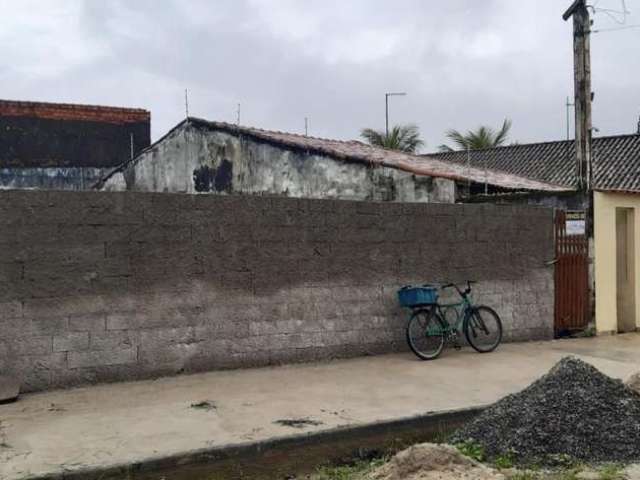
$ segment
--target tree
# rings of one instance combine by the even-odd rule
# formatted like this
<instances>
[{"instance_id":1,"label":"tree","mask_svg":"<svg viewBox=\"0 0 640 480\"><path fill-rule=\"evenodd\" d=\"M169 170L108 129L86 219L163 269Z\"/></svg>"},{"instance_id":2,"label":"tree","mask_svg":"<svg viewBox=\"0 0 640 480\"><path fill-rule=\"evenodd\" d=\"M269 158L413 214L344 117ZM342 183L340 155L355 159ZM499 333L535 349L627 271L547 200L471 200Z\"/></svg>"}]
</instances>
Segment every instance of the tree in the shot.
<instances>
[{"instance_id":1,"label":"tree","mask_svg":"<svg viewBox=\"0 0 640 480\"><path fill-rule=\"evenodd\" d=\"M393 126L388 135L384 132L366 128L361 131L361 137L365 139L370 145L411 153L415 153L425 143L421 140L418 127L412 123L407 125L399 125Z\"/></svg>"},{"instance_id":2,"label":"tree","mask_svg":"<svg viewBox=\"0 0 640 480\"><path fill-rule=\"evenodd\" d=\"M503 145L507 140L512 124L511 119L505 119L501 128L497 131L490 127L485 126L481 126L474 131L468 131L465 135L457 130L451 129L446 132L446 136L453 142L455 149L449 146L444 144L439 147L440 151L445 152L450 151L454 151L456 148L460 150L477 150L497 147Z\"/></svg>"}]
</instances>

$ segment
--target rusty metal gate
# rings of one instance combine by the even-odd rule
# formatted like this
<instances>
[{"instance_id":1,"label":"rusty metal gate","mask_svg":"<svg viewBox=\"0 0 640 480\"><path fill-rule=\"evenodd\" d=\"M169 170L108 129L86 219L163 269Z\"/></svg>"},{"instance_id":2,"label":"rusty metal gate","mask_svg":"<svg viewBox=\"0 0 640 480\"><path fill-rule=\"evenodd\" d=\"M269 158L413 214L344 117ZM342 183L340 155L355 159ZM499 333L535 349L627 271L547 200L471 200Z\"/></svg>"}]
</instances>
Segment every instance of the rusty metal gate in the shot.
<instances>
[{"instance_id":1,"label":"rusty metal gate","mask_svg":"<svg viewBox=\"0 0 640 480\"><path fill-rule=\"evenodd\" d=\"M567 234L567 217L565 211L557 211L555 219L555 248L556 252L555 277L555 335L564 335L570 332L586 328L589 321L588 252L588 240L586 234Z\"/></svg>"}]
</instances>

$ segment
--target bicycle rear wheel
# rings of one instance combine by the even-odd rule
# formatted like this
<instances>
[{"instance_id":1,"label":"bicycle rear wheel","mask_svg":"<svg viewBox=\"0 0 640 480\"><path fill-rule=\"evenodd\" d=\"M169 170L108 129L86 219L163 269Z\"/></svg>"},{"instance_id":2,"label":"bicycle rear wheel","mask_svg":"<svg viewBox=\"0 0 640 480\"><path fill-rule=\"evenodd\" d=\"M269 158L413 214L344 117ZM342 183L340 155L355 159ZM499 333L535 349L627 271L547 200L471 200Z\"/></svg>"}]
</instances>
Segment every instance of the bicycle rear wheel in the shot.
<instances>
[{"instance_id":1,"label":"bicycle rear wheel","mask_svg":"<svg viewBox=\"0 0 640 480\"><path fill-rule=\"evenodd\" d=\"M435 309L421 309L414 312L407 326L406 335L409 346L416 356L423 360L431 360L437 358L443 350L445 339L446 325L444 321Z\"/></svg>"},{"instance_id":2,"label":"bicycle rear wheel","mask_svg":"<svg viewBox=\"0 0 640 480\"><path fill-rule=\"evenodd\" d=\"M464 324L464 330L465 336L469 344L477 351L481 353L487 353L495 350L501 341L503 332L501 320L496 312L488 306L477 306L470 310Z\"/></svg>"}]
</instances>

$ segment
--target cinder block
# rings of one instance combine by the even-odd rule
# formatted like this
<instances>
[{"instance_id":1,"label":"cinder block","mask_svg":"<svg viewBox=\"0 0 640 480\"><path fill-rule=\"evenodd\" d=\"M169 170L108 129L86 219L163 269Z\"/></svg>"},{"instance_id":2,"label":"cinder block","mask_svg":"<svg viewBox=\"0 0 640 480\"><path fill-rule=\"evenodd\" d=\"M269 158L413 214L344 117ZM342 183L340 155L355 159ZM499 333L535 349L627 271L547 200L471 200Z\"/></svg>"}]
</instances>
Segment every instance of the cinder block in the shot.
<instances>
[{"instance_id":1,"label":"cinder block","mask_svg":"<svg viewBox=\"0 0 640 480\"><path fill-rule=\"evenodd\" d=\"M106 315L102 314L98 314L94 315L89 315L71 316L69 319L69 330L74 331L105 332L106 328Z\"/></svg>"},{"instance_id":2,"label":"cinder block","mask_svg":"<svg viewBox=\"0 0 640 480\"><path fill-rule=\"evenodd\" d=\"M62 336L53 336L53 352L78 351L86 350L89 346L89 336L88 332L70 332Z\"/></svg>"},{"instance_id":3,"label":"cinder block","mask_svg":"<svg viewBox=\"0 0 640 480\"><path fill-rule=\"evenodd\" d=\"M159 328L140 331L140 344L145 350L160 349L167 345L196 343L196 338L195 327L182 327L178 328Z\"/></svg>"},{"instance_id":4,"label":"cinder block","mask_svg":"<svg viewBox=\"0 0 640 480\"><path fill-rule=\"evenodd\" d=\"M47 319L53 317L62 317L72 315L76 315L100 313L106 311L107 303L107 299L101 295L86 295L78 297L35 299L26 299L23 303L23 313L26 318L40 318Z\"/></svg>"},{"instance_id":5,"label":"cinder block","mask_svg":"<svg viewBox=\"0 0 640 480\"><path fill-rule=\"evenodd\" d=\"M53 341L51 336L36 336L32 337L17 338L12 340L10 347L17 355L47 355L52 353L52 345Z\"/></svg>"},{"instance_id":6,"label":"cinder block","mask_svg":"<svg viewBox=\"0 0 640 480\"><path fill-rule=\"evenodd\" d=\"M93 351L108 350L125 350L140 345L140 333L135 331L119 330L113 330L111 331L96 331L90 332L89 348Z\"/></svg>"},{"instance_id":7,"label":"cinder block","mask_svg":"<svg viewBox=\"0 0 640 480\"><path fill-rule=\"evenodd\" d=\"M13 300L9 301L0 303L0 320L7 319L18 318L22 316L22 302L18 300Z\"/></svg>"},{"instance_id":8,"label":"cinder block","mask_svg":"<svg viewBox=\"0 0 640 480\"><path fill-rule=\"evenodd\" d=\"M217 339L233 339L247 337L249 334L249 322L231 322L212 321L195 327L195 337L197 341Z\"/></svg>"},{"instance_id":9,"label":"cinder block","mask_svg":"<svg viewBox=\"0 0 640 480\"><path fill-rule=\"evenodd\" d=\"M76 352L68 352L68 365L70 369L117 365L132 364L137 362L137 347L120 349L98 351Z\"/></svg>"},{"instance_id":10,"label":"cinder block","mask_svg":"<svg viewBox=\"0 0 640 480\"><path fill-rule=\"evenodd\" d=\"M53 375L67 369L67 352L63 353L51 353L43 355L30 355L17 357L8 372L11 375L17 378L21 383L21 392L25 393L44 390L52 387L51 380Z\"/></svg>"},{"instance_id":11,"label":"cinder block","mask_svg":"<svg viewBox=\"0 0 640 480\"><path fill-rule=\"evenodd\" d=\"M140 347L140 364L144 365L148 365L153 369L163 366L169 365L177 372L186 367L189 363L191 359L200 355L202 349L201 345L194 343L180 343L165 346L164 348L146 348L143 346Z\"/></svg>"}]
</instances>

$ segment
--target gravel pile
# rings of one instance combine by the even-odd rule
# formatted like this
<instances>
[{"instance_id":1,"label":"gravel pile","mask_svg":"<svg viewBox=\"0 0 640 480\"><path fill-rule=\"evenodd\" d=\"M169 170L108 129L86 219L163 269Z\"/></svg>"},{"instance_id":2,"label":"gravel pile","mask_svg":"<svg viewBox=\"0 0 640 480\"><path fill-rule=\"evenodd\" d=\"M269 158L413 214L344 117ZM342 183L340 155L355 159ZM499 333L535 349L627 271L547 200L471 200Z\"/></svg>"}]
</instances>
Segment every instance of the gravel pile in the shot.
<instances>
[{"instance_id":1,"label":"gravel pile","mask_svg":"<svg viewBox=\"0 0 640 480\"><path fill-rule=\"evenodd\" d=\"M592 366L576 358L566 356L546 374L521 392L508 396L491 406L475 419L454 434L450 442L459 443L470 441L482 445L490 458L509 453L519 463L534 462L552 464L567 457L592 462L620 462L640 460L640 395L620 382L605 375Z\"/></svg>"}]
</instances>

